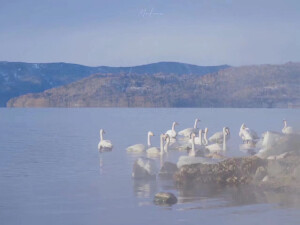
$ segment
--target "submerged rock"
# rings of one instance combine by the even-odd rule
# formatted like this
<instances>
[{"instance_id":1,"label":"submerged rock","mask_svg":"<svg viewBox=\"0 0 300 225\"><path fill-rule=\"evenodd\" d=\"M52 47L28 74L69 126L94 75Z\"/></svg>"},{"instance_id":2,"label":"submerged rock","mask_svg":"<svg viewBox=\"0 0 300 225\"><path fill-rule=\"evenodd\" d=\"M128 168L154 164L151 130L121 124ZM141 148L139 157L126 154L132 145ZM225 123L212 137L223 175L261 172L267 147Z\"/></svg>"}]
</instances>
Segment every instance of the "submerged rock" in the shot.
<instances>
[{"instance_id":1,"label":"submerged rock","mask_svg":"<svg viewBox=\"0 0 300 225\"><path fill-rule=\"evenodd\" d=\"M156 194L154 198L154 203L158 205L172 205L177 203L177 199L175 195L173 193L167 192L160 192Z\"/></svg>"},{"instance_id":2,"label":"submerged rock","mask_svg":"<svg viewBox=\"0 0 300 225\"><path fill-rule=\"evenodd\" d=\"M135 162L133 166L132 177L135 179L155 179L158 171L155 161L152 159L147 158L143 157L139 157Z\"/></svg>"}]
</instances>

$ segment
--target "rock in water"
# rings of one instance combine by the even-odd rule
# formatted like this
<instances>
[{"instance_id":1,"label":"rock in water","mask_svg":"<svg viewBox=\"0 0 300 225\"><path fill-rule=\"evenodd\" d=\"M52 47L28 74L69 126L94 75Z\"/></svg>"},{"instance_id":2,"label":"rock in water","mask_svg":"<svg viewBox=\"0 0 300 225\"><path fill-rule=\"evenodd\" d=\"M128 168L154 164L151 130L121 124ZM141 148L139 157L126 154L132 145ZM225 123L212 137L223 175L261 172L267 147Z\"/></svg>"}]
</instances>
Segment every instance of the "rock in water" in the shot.
<instances>
[{"instance_id":1,"label":"rock in water","mask_svg":"<svg viewBox=\"0 0 300 225\"><path fill-rule=\"evenodd\" d=\"M165 162L161 168L159 174L160 176L165 177L172 177L174 174L178 169L176 164L174 163L169 162Z\"/></svg>"},{"instance_id":2,"label":"rock in water","mask_svg":"<svg viewBox=\"0 0 300 225\"><path fill-rule=\"evenodd\" d=\"M205 164L201 162L199 163L183 165L174 175L175 182L183 184L193 182L200 183L204 183L229 184L240 184L249 183L253 178L257 170L257 168L261 166L265 168L267 161L254 156L249 157L237 158L230 158L225 160L218 163L210 164L209 163Z\"/></svg>"},{"instance_id":3,"label":"rock in water","mask_svg":"<svg viewBox=\"0 0 300 225\"><path fill-rule=\"evenodd\" d=\"M154 198L154 203L158 205L172 205L177 203L177 199L175 195L171 193L167 192L160 192L156 194Z\"/></svg>"},{"instance_id":4,"label":"rock in water","mask_svg":"<svg viewBox=\"0 0 300 225\"><path fill-rule=\"evenodd\" d=\"M135 162L133 166L132 177L135 179L154 179L156 178L156 174L158 171L155 161L152 159L147 158L143 157L139 157Z\"/></svg>"}]
</instances>

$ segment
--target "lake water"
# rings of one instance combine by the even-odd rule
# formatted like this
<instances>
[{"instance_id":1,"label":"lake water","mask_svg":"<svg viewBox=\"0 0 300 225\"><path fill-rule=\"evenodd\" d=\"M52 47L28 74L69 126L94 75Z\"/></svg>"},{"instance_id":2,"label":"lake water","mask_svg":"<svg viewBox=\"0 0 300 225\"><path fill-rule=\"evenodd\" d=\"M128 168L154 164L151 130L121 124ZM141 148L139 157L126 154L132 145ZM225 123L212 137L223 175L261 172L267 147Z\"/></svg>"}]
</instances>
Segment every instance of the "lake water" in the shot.
<instances>
[{"instance_id":1,"label":"lake water","mask_svg":"<svg viewBox=\"0 0 300 225\"><path fill-rule=\"evenodd\" d=\"M176 187L172 180L136 181L131 178L132 166L138 155L127 154L125 148L131 144L146 143L146 133L150 130L157 134L153 139L154 145L158 145L158 135L170 128L173 121L179 122L178 130L193 126L195 117L201 119L200 128L209 127L209 134L222 130L223 125L231 128L228 154L236 156L245 154L237 149L241 141L238 135L240 125L244 123L259 133L269 130L281 131L284 117L293 127L300 127L299 110L293 109L94 109L9 109L1 108L0 113L0 220L3 225L29 224L34 225L44 225L120 224L137 225L144 224L231 224L300 224L300 197L292 194L256 193L246 187L235 187L220 189L208 187L192 187L186 188ZM171 191L178 197L178 203L170 207L153 205L153 196L160 191ZM112 140L114 147L112 152L100 154L97 149L100 127L106 130L105 138ZM179 153L170 152L167 157L168 161L176 162ZM157 159L157 165L161 164Z\"/></svg>"}]
</instances>

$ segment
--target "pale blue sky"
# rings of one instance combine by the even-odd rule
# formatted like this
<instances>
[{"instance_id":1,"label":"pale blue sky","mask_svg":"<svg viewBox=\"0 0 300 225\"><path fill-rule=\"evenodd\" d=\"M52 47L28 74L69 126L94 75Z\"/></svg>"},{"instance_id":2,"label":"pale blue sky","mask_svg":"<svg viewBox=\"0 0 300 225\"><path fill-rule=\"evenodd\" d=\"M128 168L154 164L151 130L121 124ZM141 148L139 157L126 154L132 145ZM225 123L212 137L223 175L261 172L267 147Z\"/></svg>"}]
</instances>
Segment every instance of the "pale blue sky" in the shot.
<instances>
[{"instance_id":1,"label":"pale blue sky","mask_svg":"<svg viewBox=\"0 0 300 225\"><path fill-rule=\"evenodd\" d=\"M143 64L160 61L177 61L201 65L211 65L222 64L239 65L273 63L284 63L288 61L300 61L300 1L296 0L171 0L104 0L0 0L0 61L52 62L70 62L88 65L126 66Z\"/></svg>"}]
</instances>

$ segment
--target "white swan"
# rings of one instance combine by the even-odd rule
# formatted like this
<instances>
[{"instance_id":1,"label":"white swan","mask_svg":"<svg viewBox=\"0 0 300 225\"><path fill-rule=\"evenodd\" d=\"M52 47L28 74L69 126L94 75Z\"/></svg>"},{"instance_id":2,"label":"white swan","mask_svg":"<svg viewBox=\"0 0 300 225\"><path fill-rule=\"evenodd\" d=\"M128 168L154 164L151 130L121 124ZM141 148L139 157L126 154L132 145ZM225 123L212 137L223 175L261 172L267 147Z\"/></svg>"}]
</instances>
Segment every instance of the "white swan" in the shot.
<instances>
[{"instance_id":1,"label":"white swan","mask_svg":"<svg viewBox=\"0 0 300 225\"><path fill-rule=\"evenodd\" d=\"M198 150L203 150L204 148L204 143L202 138L203 130L201 129L199 129L199 134L197 138L196 136L193 132L191 135L189 142L189 143L191 146L194 141L195 149ZM194 139L191 137L194 136Z\"/></svg>"},{"instance_id":2,"label":"white swan","mask_svg":"<svg viewBox=\"0 0 300 225\"><path fill-rule=\"evenodd\" d=\"M203 143L204 145L208 145L207 132L208 134L208 128L205 128L204 130Z\"/></svg>"},{"instance_id":3,"label":"white swan","mask_svg":"<svg viewBox=\"0 0 300 225\"><path fill-rule=\"evenodd\" d=\"M226 137L228 134L225 126L223 129L223 142L222 144L218 143L216 143L209 145L205 146L206 149L210 151L209 152L213 153L217 153L222 151L226 151L227 149Z\"/></svg>"},{"instance_id":4,"label":"white swan","mask_svg":"<svg viewBox=\"0 0 300 225\"><path fill-rule=\"evenodd\" d=\"M217 132L211 136L208 140L209 142L213 143L217 143L222 144L223 142L223 131L219 131L221 132ZM230 131L228 127L225 127L227 133L226 138L227 142L230 137Z\"/></svg>"},{"instance_id":5,"label":"white swan","mask_svg":"<svg viewBox=\"0 0 300 225\"><path fill-rule=\"evenodd\" d=\"M282 130L282 133L287 134L293 134L294 132L294 131L293 127L289 126L287 126L287 121L285 120L283 120L284 124L284 126Z\"/></svg>"},{"instance_id":6,"label":"white swan","mask_svg":"<svg viewBox=\"0 0 300 225\"><path fill-rule=\"evenodd\" d=\"M175 130L175 126L180 124L176 123L178 122L173 122L172 127L172 129L165 132L165 134L170 135L168 136L172 139L176 139L177 133Z\"/></svg>"},{"instance_id":7,"label":"white swan","mask_svg":"<svg viewBox=\"0 0 300 225\"><path fill-rule=\"evenodd\" d=\"M194 127L192 128L187 128L177 133L180 135L186 137L190 137L191 133L198 133L199 131L198 127L197 129L198 122L201 120L197 119L196 118L194 125Z\"/></svg>"},{"instance_id":8,"label":"white swan","mask_svg":"<svg viewBox=\"0 0 300 225\"><path fill-rule=\"evenodd\" d=\"M185 165L197 164L201 163L202 164L213 164L217 163L221 161L220 159L215 159L203 157L200 157L204 154L203 153L202 151L196 151L194 142L195 134L192 133L191 135L192 141L192 148L188 155L189 156L180 156L177 163L177 167L179 168Z\"/></svg>"},{"instance_id":9,"label":"white swan","mask_svg":"<svg viewBox=\"0 0 300 225\"><path fill-rule=\"evenodd\" d=\"M146 146L143 144L137 144L130 146L125 149L129 152L139 153L142 152L146 150ZM147 135L147 147L150 148L151 146L151 136L154 136L153 132L149 131Z\"/></svg>"},{"instance_id":10,"label":"white swan","mask_svg":"<svg viewBox=\"0 0 300 225\"><path fill-rule=\"evenodd\" d=\"M103 151L111 151L113 147L112 142L109 140L104 140L103 138L103 134L105 134L105 131L102 129L100 129L100 142L98 144L98 150L102 152Z\"/></svg>"},{"instance_id":11,"label":"white swan","mask_svg":"<svg viewBox=\"0 0 300 225\"><path fill-rule=\"evenodd\" d=\"M197 150L196 152L195 141L195 135L193 132L191 135L191 143L192 147L191 150L190 150L188 155L191 156L200 156L204 154L205 153L203 153L205 149L204 146L200 145L197 146ZM202 135L200 134L200 130L199 132L200 138L200 140ZM201 132L202 134L202 130Z\"/></svg>"},{"instance_id":12,"label":"white swan","mask_svg":"<svg viewBox=\"0 0 300 225\"><path fill-rule=\"evenodd\" d=\"M160 148L156 147L151 147L146 150L147 154L148 155L152 156L156 156L163 155L164 153L164 140L165 136L166 135L162 134L160 136Z\"/></svg>"},{"instance_id":13,"label":"white swan","mask_svg":"<svg viewBox=\"0 0 300 225\"><path fill-rule=\"evenodd\" d=\"M166 142L166 144L164 146L164 152L168 153L168 149L170 142L171 139L169 135L167 134L164 135Z\"/></svg>"},{"instance_id":14,"label":"white swan","mask_svg":"<svg viewBox=\"0 0 300 225\"><path fill-rule=\"evenodd\" d=\"M201 129L199 129L199 133L198 137L195 137L195 141L194 139L196 145L203 145L202 136L203 130Z\"/></svg>"},{"instance_id":15,"label":"white swan","mask_svg":"<svg viewBox=\"0 0 300 225\"><path fill-rule=\"evenodd\" d=\"M242 123L240 130L239 135L242 139L244 143L255 142L258 138L259 140L259 138L256 132L245 126L247 125L243 124Z\"/></svg>"},{"instance_id":16,"label":"white swan","mask_svg":"<svg viewBox=\"0 0 300 225\"><path fill-rule=\"evenodd\" d=\"M186 151L186 149L190 148L191 144L191 143L181 140L172 139L171 138L170 143L168 146L169 149L171 150Z\"/></svg>"}]
</instances>

